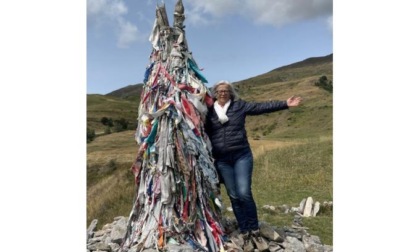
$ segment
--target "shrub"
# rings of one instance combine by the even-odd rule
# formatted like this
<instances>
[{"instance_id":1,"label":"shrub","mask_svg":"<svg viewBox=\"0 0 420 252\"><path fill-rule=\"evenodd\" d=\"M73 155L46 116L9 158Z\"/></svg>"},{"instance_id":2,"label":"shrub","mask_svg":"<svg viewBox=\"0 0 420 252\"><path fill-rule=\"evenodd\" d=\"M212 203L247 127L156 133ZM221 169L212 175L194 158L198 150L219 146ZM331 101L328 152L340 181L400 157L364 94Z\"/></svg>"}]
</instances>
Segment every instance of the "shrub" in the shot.
<instances>
[{"instance_id":1,"label":"shrub","mask_svg":"<svg viewBox=\"0 0 420 252\"><path fill-rule=\"evenodd\" d=\"M104 134L111 134L111 127L108 126L108 128L107 126L104 132Z\"/></svg>"},{"instance_id":2,"label":"shrub","mask_svg":"<svg viewBox=\"0 0 420 252\"><path fill-rule=\"evenodd\" d=\"M329 81L325 75L324 75L319 78L319 79L315 84L315 86L317 86L331 93L333 92L333 84L331 80Z\"/></svg>"},{"instance_id":3,"label":"shrub","mask_svg":"<svg viewBox=\"0 0 420 252\"><path fill-rule=\"evenodd\" d=\"M113 121L113 119L112 118L102 117L101 119L101 123L106 126L112 127L114 126Z\"/></svg>"},{"instance_id":4,"label":"shrub","mask_svg":"<svg viewBox=\"0 0 420 252\"><path fill-rule=\"evenodd\" d=\"M95 131L94 129L88 128L87 129L87 143L88 143L94 140L96 136Z\"/></svg>"},{"instance_id":5,"label":"shrub","mask_svg":"<svg viewBox=\"0 0 420 252\"><path fill-rule=\"evenodd\" d=\"M114 127L114 131L116 132L120 132L126 130L127 130L128 125L129 123L126 119L122 118L118 120L115 120Z\"/></svg>"}]
</instances>

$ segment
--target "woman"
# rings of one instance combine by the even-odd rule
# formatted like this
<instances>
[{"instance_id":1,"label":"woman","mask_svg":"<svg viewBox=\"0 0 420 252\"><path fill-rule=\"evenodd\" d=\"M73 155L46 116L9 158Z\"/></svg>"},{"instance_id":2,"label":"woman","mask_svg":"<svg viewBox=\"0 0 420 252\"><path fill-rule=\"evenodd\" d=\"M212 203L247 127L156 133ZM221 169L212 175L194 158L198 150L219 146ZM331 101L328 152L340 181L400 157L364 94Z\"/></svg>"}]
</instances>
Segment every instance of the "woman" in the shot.
<instances>
[{"instance_id":1,"label":"woman","mask_svg":"<svg viewBox=\"0 0 420 252\"><path fill-rule=\"evenodd\" d=\"M216 168L224 184L231 202L232 208L240 229L250 250L249 246L254 246L249 242L252 237L259 250L265 250L259 246L266 248L268 247L264 240L259 235L259 229L256 205L251 190L253 163L253 158L245 128L245 119L247 115L257 115L287 109L293 106L298 106L302 99L299 97L292 96L285 101L273 101L258 103L253 103L240 100L232 85L227 81L219 81L213 88L213 96L215 100L214 104L208 111L206 123L206 130L212 144L212 151Z\"/></svg>"}]
</instances>

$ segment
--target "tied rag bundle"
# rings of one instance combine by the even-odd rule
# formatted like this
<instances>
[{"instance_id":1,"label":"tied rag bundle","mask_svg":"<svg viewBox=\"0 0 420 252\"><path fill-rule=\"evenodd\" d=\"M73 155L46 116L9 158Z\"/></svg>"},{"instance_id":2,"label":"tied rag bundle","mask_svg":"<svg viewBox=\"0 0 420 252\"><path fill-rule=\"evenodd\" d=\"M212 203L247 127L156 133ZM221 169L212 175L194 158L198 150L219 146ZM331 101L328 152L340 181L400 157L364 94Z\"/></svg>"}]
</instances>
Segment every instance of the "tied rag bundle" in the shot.
<instances>
[{"instance_id":1,"label":"tied rag bundle","mask_svg":"<svg viewBox=\"0 0 420 252\"><path fill-rule=\"evenodd\" d=\"M224 232L221 220L219 181L211 155L211 144L204 130L204 124L207 107L213 104L205 79L188 49L183 23L184 19L184 8L181 0L177 1L175 8L173 28L169 25L164 4L156 7L156 19L149 40L152 44L150 63L145 73L138 111L138 125L135 138L139 145L137 156L131 168L134 174L136 186L136 193L128 221L127 232L119 251L141 251L145 249L167 250L168 244L187 245L196 251L223 251L223 239Z\"/></svg>"}]
</instances>

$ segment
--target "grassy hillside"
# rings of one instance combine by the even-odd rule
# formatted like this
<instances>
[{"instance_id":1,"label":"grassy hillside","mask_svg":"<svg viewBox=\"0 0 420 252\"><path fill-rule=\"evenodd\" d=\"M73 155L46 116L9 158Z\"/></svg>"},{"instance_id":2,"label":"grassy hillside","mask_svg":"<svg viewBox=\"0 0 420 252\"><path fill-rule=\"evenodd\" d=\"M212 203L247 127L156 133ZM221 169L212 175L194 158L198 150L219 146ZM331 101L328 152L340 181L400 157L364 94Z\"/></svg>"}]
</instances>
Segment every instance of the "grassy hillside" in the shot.
<instances>
[{"instance_id":1,"label":"grassy hillside","mask_svg":"<svg viewBox=\"0 0 420 252\"><path fill-rule=\"evenodd\" d=\"M104 117L115 119L119 119L123 118L129 121L130 124L135 125L137 124L137 112L139 100L139 96L135 97L133 96L129 99L125 99L113 96L107 95L99 95L95 94L93 95L87 95L87 127L94 129L96 133L104 132L106 127L101 122L101 118Z\"/></svg>"},{"instance_id":2,"label":"grassy hillside","mask_svg":"<svg viewBox=\"0 0 420 252\"><path fill-rule=\"evenodd\" d=\"M303 102L301 106L287 110L258 116L247 117L247 128L248 136L254 138L258 137L263 138L300 138L315 137L332 134L332 108L333 98L332 94L321 88L314 85L321 76L325 76L332 81L332 54L325 57L311 58L304 61L280 68L259 76L235 83L236 86L242 99L249 101L284 100L293 95L302 96Z\"/></svg>"},{"instance_id":3,"label":"grassy hillside","mask_svg":"<svg viewBox=\"0 0 420 252\"><path fill-rule=\"evenodd\" d=\"M284 100L293 95L300 95L304 100L301 106L287 110L247 118L247 131L255 159L253 190L257 205L260 219L278 226L289 226L294 214L274 213L262 209L263 205L283 205L298 206L302 199L311 196L318 202L332 201L332 122L333 94L315 85L321 76L326 76L329 80L333 80L332 65L332 54L324 57L312 58L291 65L278 68L264 74L245 80L234 83L242 99L249 101ZM98 137L87 145L87 226L94 218L99 220L98 226L112 222L114 217L120 215L128 216L131 209L134 192L134 181L130 169L138 148L134 140L134 131L131 130ZM105 95L87 95L87 124L98 132L102 132L104 127L100 122L101 117L122 118L135 123L141 85L133 85ZM332 211L324 211L314 218L305 218L303 222L310 234L318 235L325 244L332 244ZM230 205L224 190L223 204Z\"/></svg>"}]
</instances>

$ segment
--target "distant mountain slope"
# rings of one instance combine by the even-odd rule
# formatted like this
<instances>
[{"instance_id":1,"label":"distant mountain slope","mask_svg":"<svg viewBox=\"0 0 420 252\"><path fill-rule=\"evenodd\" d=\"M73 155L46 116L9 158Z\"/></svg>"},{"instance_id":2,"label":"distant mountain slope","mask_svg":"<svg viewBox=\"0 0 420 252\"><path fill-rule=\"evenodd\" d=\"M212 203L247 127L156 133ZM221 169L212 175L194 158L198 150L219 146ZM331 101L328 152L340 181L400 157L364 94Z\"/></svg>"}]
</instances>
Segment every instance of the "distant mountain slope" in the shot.
<instances>
[{"instance_id":1,"label":"distant mountain slope","mask_svg":"<svg viewBox=\"0 0 420 252\"><path fill-rule=\"evenodd\" d=\"M326 56L320 57L312 57L299 62L294 63L292 64L277 68L269 72L275 71L279 71L292 68L299 68L303 67L314 66L322 64L329 63L333 62L333 54L331 54Z\"/></svg>"},{"instance_id":2,"label":"distant mountain slope","mask_svg":"<svg viewBox=\"0 0 420 252\"><path fill-rule=\"evenodd\" d=\"M245 86L250 85L259 85L271 83L276 82L281 82L290 81L296 79L300 79L311 76L318 75L326 75L327 77L331 77L333 73L332 72L333 54L321 57L314 57L306 59L302 61L281 67L275 69L263 74L237 82L236 84Z\"/></svg>"},{"instance_id":3,"label":"distant mountain slope","mask_svg":"<svg viewBox=\"0 0 420 252\"><path fill-rule=\"evenodd\" d=\"M285 81L290 80L294 78L301 78L306 76L317 75L321 75L332 76L332 70L333 54L328 55L320 57L312 57L299 62L277 68L270 71L254 77L240 81L234 83L238 85L260 84L269 83L277 81ZM116 90L111 92L105 95L117 97L125 99L133 99L133 97L138 98L142 90L144 83L140 83L138 84L130 85Z\"/></svg>"},{"instance_id":4,"label":"distant mountain slope","mask_svg":"<svg viewBox=\"0 0 420 252\"><path fill-rule=\"evenodd\" d=\"M127 86L111 92L105 95L112 96L113 96L121 98L127 98L131 96L139 96L143 88L144 83L138 83L140 84L131 85Z\"/></svg>"}]
</instances>

